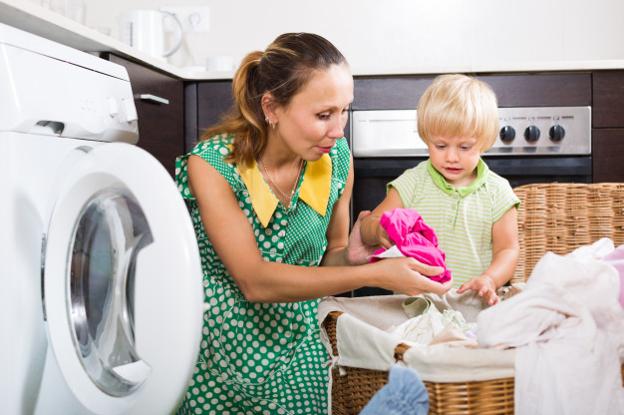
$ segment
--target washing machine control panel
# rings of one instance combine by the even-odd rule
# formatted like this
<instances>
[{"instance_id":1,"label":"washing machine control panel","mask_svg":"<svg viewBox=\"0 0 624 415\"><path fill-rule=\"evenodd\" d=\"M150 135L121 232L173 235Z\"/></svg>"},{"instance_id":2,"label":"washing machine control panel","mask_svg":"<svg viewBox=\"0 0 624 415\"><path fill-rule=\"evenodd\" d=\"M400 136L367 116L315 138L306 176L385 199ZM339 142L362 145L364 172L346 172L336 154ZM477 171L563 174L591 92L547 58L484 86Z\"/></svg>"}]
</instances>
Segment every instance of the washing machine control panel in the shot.
<instances>
[{"instance_id":1,"label":"washing machine control panel","mask_svg":"<svg viewBox=\"0 0 624 415\"><path fill-rule=\"evenodd\" d=\"M0 114L0 131L41 134L95 141L136 143L138 139L137 114L130 82L123 67L36 36L0 24L0 96L3 105Z\"/></svg>"}]
</instances>

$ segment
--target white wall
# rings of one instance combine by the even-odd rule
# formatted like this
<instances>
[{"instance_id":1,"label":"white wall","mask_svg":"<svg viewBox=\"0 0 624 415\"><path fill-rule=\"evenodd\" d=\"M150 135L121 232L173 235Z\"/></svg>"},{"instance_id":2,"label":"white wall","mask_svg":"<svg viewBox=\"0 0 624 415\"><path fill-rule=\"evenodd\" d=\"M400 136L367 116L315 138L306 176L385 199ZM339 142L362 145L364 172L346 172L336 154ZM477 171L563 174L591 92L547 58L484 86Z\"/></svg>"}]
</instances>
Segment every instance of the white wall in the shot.
<instances>
[{"instance_id":1,"label":"white wall","mask_svg":"<svg viewBox=\"0 0 624 415\"><path fill-rule=\"evenodd\" d=\"M624 59L624 1L620 0L320 0L296 0L86 0L87 25L95 28L110 27L114 37L117 33L117 20L120 14L129 9L167 6L207 5L211 10L211 30L207 33L187 34L184 48L169 60L179 66L204 65L208 56L231 55L237 63L247 51L263 48L280 33L290 31L310 31L323 35L336 44L350 62L355 74L372 74L395 73L460 71L468 67L502 68L525 62L550 63L559 61Z\"/></svg>"}]
</instances>

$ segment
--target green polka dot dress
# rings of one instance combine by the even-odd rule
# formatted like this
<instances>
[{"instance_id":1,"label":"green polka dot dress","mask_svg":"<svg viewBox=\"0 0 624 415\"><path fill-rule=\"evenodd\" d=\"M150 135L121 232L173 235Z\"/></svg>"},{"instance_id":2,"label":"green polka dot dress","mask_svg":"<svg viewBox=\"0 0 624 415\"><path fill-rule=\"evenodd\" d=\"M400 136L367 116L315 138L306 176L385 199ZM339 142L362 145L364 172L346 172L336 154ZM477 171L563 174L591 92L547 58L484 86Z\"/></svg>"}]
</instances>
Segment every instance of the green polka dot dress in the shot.
<instances>
[{"instance_id":1,"label":"green polka dot dress","mask_svg":"<svg viewBox=\"0 0 624 415\"><path fill-rule=\"evenodd\" d=\"M289 211L279 202L265 228L254 211L250 194L235 165L225 162L225 158L230 152L232 137L220 136L199 143L190 153L178 159L176 165L176 179L183 197L190 200L191 213L201 256L205 302L210 306L204 315L203 332L200 353L186 396L179 410L179 414L323 414L328 413L329 356L321 342L316 314L319 300L272 304L254 303L247 301L217 255L205 233L197 206L187 186L187 157L192 154L202 157L226 179L253 229L257 244L264 260L306 266L319 266L327 245L326 233L333 207L343 191L349 170L350 154L345 139L339 140L330 152L331 166L331 182L326 214L322 216L299 197L302 184L306 179L307 163L299 180Z\"/></svg>"}]
</instances>

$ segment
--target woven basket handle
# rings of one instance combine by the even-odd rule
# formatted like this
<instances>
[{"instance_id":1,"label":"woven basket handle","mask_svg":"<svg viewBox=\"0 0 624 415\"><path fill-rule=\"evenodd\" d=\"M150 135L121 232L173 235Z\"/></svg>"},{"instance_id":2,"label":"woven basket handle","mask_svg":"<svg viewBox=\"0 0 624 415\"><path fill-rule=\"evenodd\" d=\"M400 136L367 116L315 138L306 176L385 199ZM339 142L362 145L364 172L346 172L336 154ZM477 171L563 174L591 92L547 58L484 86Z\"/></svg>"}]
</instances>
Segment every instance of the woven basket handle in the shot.
<instances>
[{"instance_id":1,"label":"woven basket handle","mask_svg":"<svg viewBox=\"0 0 624 415\"><path fill-rule=\"evenodd\" d=\"M326 332L331 344L333 356L338 356L337 343L336 331L337 319L344 313L341 311L332 311L328 313L328 314L322 324Z\"/></svg>"},{"instance_id":2,"label":"woven basket handle","mask_svg":"<svg viewBox=\"0 0 624 415\"><path fill-rule=\"evenodd\" d=\"M329 312L327 316L323 322L323 326L326 331L332 347L332 352L334 356L338 356L336 331L337 323L338 318L344 313L336 310ZM406 351L411 347L404 343L400 343L395 346L394 353L394 358L396 362L403 361L403 356Z\"/></svg>"}]
</instances>

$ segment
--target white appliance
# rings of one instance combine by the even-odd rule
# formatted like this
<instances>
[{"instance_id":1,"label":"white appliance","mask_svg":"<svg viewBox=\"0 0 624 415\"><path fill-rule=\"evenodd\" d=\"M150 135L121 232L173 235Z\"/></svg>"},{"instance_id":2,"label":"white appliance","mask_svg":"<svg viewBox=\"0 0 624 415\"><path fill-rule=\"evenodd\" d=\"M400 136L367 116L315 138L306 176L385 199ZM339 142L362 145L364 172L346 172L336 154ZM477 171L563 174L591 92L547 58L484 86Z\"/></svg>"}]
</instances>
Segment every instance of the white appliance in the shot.
<instances>
[{"instance_id":1,"label":"white appliance","mask_svg":"<svg viewBox=\"0 0 624 415\"><path fill-rule=\"evenodd\" d=\"M181 46L183 38L183 30L182 25L177 16L169 11L159 10L143 9L145 10L130 10L121 15L120 22L120 37L121 41L131 46L156 58L162 60L176 52ZM165 19L171 20L174 33L174 39L170 47L166 49Z\"/></svg>"},{"instance_id":2,"label":"white appliance","mask_svg":"<svg viewBox=\"0 0 624 415\"><path fill-rule=\"evenodd\" d=\"M195 364L200 343L203 314L203 291L198 249L190 219L176 187L167 172L151 155L133 145L138 138L136 114L130 83L124 67L0 24L0 352L0 400L3 414L158 414L171 412L184 393Z\"/></svg>"}]
</instances>

